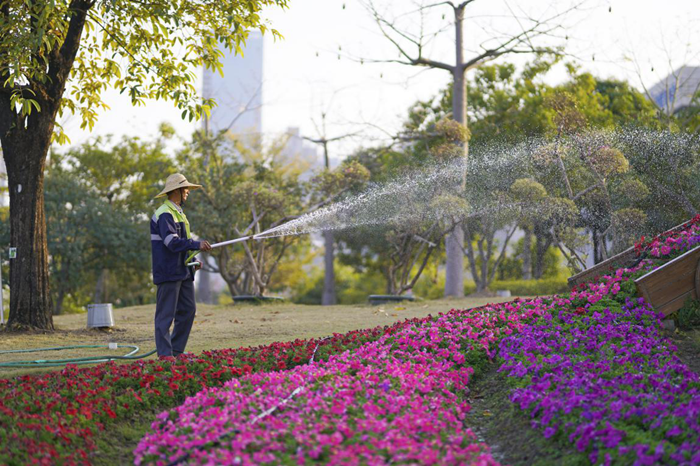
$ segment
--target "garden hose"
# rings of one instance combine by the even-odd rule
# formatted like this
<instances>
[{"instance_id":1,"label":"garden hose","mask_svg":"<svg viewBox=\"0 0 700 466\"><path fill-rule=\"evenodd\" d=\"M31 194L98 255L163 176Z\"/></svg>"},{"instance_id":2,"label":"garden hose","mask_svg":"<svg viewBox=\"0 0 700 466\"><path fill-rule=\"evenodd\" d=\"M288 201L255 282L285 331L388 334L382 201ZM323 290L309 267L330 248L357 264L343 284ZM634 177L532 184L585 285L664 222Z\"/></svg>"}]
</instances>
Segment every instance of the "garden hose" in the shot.
<instances>
[{"instance_id":1,"label":"garden hose","mask_svg":"<svg viewBox=\"0 0 700 466\"><path fill-rule=\"evenodd\" d=\"M105 345L82 345L51 347L15 350L6 350L0 351L0 354L8 354L25 353L47 351L57 351L69 349L90 348L107 348L111 349L124 348L132 348L132 351L123 356L100 356L76 358L28 360L9 362L0 362L0 367L7 367L11 368L24 367L45 367L62 366L68 364L91 364L107 362L115 360L132 360L141 359L154 354L156 350L140 355L134 355L141 350L137 345L121 345L114 343Z\"/></svg>"},{"instance_id":2,"label":"garden hose","mask_svg":"<svg viewBox=\"0 0 700 466\"><path fill-rule=\"evenodd\" d=\"M253 236L249 236L241 237L236 239L215 243L210 245L212 249L232 244L247 240L252 238L255 239L255 235L251 235ZM190 253L186 258L185 263L188 267L197 264L193 260L195 256L197 256L202 250L195 250Z\"/></svg>"}]
</instances>

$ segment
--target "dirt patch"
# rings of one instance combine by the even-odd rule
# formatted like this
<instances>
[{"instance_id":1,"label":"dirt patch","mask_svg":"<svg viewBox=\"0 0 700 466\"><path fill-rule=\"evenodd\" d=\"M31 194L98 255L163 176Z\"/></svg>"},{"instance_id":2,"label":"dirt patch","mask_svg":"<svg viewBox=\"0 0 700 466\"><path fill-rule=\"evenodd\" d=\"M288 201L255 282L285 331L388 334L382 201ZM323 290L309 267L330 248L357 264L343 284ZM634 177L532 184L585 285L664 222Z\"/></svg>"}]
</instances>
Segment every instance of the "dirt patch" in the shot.
<instances>
[{"instance_id":1,"label":"dirt patch","mask_svg":"<svg viewBox=\"0 0 700 466\"><path fill-rule=\"evenodd\" d=\"M678 350L677 355L685 365L687 365L690 370L700 375L700 329L695 329L683 331L677 329L674 331L666 331L665 335L669 337L672 342L677 346Z\"/></svg>"},{"instance_id":2,"label":"dirt patch","mask_svg":"<svg viewBox=\"0 0 700 466\"><path fill-rule=\"evenodd\" d=\"M559 442L545 438L540 430L531 427L531 419L511 402L508 397L511 390L505 375L497 372L499 364L493 362L483 374L472 382L467 398L472 408L467 417L467 424L476 433L479 438L491 447L494 458L501 463L515 466L524 465L568 465L589 464L585 456L563 442ZM694 372L700 375L700 328L688 331L666 331L665 334L678 348L677 356Z\"/></svg>"},{"instance_id":3,"label":"dirt patch","mask_svg":"<svg viewBox=\"0 0 700 466\"><path fill-rule=\"evenodd\" d=\"M532 428L529 417L512 404L508 397L510 390L506 375L496 372L501 365L493 362L483 375L473 381L467 398L472 408L466 419L467 424L481 440L490 446L494 459L503 464L514 465L579 465L589 464L585 457L572 447L567 447L545 438L539 430Z\"/></svg>"}]
</instances>

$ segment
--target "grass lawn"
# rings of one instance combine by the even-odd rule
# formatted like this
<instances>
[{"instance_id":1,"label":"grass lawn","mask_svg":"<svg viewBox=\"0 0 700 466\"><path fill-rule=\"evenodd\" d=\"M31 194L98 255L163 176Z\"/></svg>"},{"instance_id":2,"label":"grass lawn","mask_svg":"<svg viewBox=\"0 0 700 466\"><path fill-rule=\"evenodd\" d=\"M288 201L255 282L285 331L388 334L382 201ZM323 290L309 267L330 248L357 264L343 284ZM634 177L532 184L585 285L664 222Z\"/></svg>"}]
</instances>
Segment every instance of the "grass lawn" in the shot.
<instances>
[{"instance_id":1,"label":"grass lawn","mask_svg":"<svg viewBox=\"0 0 700 466\"><path fill-rule=\"evenodd\" d=\"M264 345L272 343L327 336L333 334L390 324L407 318L424 317L455 309L466 309L490 303L509 301L516 298L495 298L482 298L445 299L373 306L368 304L358 305L317 306L289 304L247 305L198 305L198 310L186 350L195 354L208 350ZM88 314L77 314L54 316L55 332L10 333L0 332L0 351L46 347L106 344L110 342L139 345L142 354L155 349L153 334L154 305L113 309L115 327L108 331L86 328ZM0 354L0 362L43 359L72 358L113 354L122 356L130 350L123 348L113 351L103 348L28 353ZM26 368L16 369L0 368L0 378L8 378L18 375L56 370L56 368Z\"/></svg>"}]
</instances>

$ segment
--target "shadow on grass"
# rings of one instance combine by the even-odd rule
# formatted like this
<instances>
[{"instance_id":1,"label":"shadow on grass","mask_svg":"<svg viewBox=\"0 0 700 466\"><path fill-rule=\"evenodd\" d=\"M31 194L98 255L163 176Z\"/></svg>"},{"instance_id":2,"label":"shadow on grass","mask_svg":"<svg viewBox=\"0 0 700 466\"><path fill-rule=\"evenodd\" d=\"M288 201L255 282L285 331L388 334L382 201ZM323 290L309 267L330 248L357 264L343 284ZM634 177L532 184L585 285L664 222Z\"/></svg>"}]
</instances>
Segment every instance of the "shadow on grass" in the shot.
<instances>
[{"instance_id":1,"label":"shadow on grass","mask_svg":"<svg viewBox=\"0 0 700 466\"><path fill-rule=\"evenodd\" d=\"M589 465L590 463L586 455L577 451L572 445L562 440L558 441L554 438L548 439L544 437L541 431L531 427L530 418L507 399L510 391L506 375L496 372L500 364L492 363L470 385L471 390L467 398L472 408L465 421L480 439L491 447L493 457L501 463L516 466L544 466L555 465L568 466Z\"/></svg>"}]
</instances>

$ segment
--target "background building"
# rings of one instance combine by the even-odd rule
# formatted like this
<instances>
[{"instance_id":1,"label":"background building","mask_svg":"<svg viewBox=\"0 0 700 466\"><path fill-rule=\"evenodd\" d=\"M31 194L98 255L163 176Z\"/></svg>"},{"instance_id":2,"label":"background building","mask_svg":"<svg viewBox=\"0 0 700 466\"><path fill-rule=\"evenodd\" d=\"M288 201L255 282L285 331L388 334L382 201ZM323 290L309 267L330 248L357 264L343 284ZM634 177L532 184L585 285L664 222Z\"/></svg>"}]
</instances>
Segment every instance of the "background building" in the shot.
<instances>
[{"instance_id":1,"label":"background building","mask_svg":"<svg viewBox=\"0 0 700 466\"><path fill-rule=\"evenodd\" d=\"M262 34L256 31L251 33L245 45L243 55L237 55L224 50L224 56L221 60L223 67L223 75L207 69L203 70L202 97L215 99L217 106L212 109L211 117L202 121L204 129L212 133L227 131L238 139L260 146L263 140L263 127L262 122L263 106L264 70L263 64L264 54L264 42ZM298 128L289 128L286 133L287 141L281 155L285 164L298 165L308 179L311 171L320 167L317 148L303 140ZM215 303L219 293L226 289L226 283L219 274L200 271L197 276L197 298L200 302ZM213 263L213 258L202 255L207 260Z\"/></svg>"},{"instance_id":2,"label":"background building","mask_svg":"<svg viewBox=\"0 0 700 466\"><path fill-rule=\"evenodd\" d=\"M250 34L244 48L244 55L237 55L227 50L223 50L224 55L221 59L223 67L223 76L218 72L207 69L203 70L202 98L214 98L217 105L212 109L210 118L204 118L202 122L204 129L212 133L227 131L237 136L259 141L262 131L263 61L264 45L262 33L255 31ZM197 274L197 300L206 303L215 303L217 295L226 288L226 283L218 273L210 273L203 270ZM214 258L204 254L200 257L214 265Z\"/></svg>"},{"instance_id":3,"label":"background building","mask_svg":"<svg viewBox=\"0 0 700 466\"><path fill-rule=\"evenodd\" d=\"M323 160L319 153L319 148L314 144L304 139L298 127L288 127L286 133L286 143L280 155L285 164L297 166L303 173L301 177L304 181L310 179L314 173L324 168Z\"/></svg>"},{"instance_id":4,"label":"background building","mask_svg":"<svg viewBox=\"0 0 700 466\"><path fill-rule=\"evenodd\" d=\"M649 89L650 98L654 101L656 105L668 115L673 115L692 104L694 96L700 91L700 66L693 67L685 66L674 71L665 78L657 83ZM700 102L700 97L696 102Z\"/></svg>"},{"instance_id":5,"label":"background building","mask_svg":"<svg viewBox=\"0 0 700 466\"><path fill-rule=\"evenodd\" d=\"M260 32L256 31L251 33L246 42L243 55L237 55L224 49L224 56L221 60L223 67L223 76L215 71L205 69L203 73L203 82L202 97L207 98L214 98L218 105L212 110L210 118L202 121L206 129L213 132L227 130L237 135L262 134L263 78L263 38Z\"/></svg>"}]
</instances>

